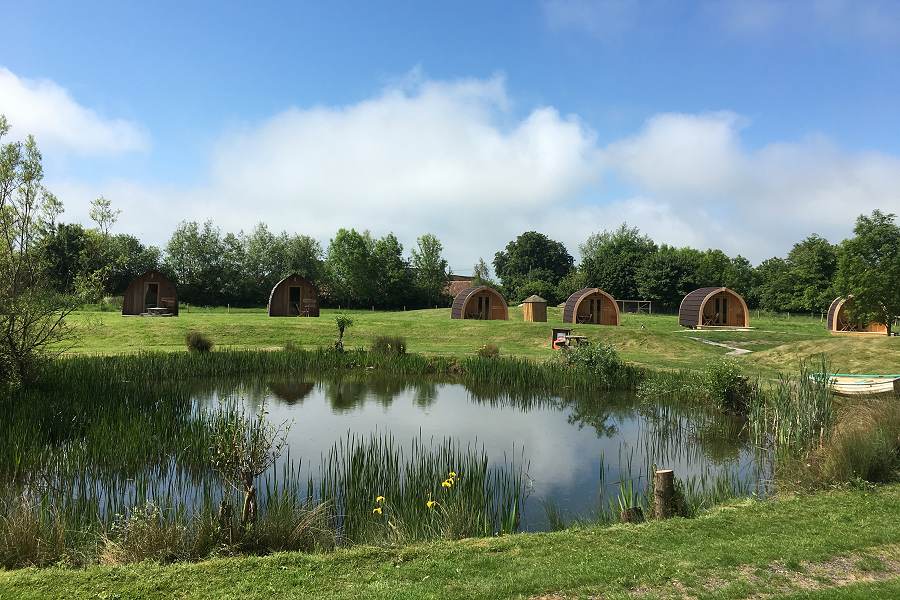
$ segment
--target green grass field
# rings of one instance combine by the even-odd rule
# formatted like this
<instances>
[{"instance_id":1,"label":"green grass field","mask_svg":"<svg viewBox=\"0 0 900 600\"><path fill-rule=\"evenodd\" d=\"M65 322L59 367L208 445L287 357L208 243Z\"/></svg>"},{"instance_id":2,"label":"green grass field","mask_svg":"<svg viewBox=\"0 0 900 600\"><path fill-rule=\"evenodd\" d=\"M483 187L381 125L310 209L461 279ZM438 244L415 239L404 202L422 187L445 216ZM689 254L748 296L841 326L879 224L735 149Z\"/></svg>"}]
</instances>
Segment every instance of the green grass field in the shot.
<instances>
[{"instance_id":1,"label":"green grass field","mask_svg":"<svg viewBox=\"0 0 900 600\"><path fill-rule=\"evenodd\" d=\"M359 547L327 554L282 553L266 557L226 558L191 564L160 565L151 563L77 570L61 567L0 572L0 598L121 598L231 598L243 600L281 598L548 598L600 597L605 598L900 598L900 485L864 490L847 490L761 503L749 502L721 507L697 518L567 530L563 532L429 543L397 548Z\"/></svg>"},{"instance_id":2,"label":"green grass field","mask_svg":"<svg viewBox=\"0 0 900 600\"><path fill-rule=\"evenodd\" d=\"M768 377L779 371L795 370L800 360L825 352L838 372L900 373L900 337L828 334L821 320L804 316L787 318L762 317L753 320L751 331L692 331L679 327L676 315L623 315L620 327L574 326L575 333L613 344L626 360L652 368L699 368L712 358L730 353L730 349L702 343L698 338L753 351L737 358L751 370ZM304 348L332 345L335 337L334 310L324 310L319 318L269 318L263 309L199 309L191 307L176 318L121 317L118 313L79 311L69 319L80 337L70 353L109 354L147 350L184 351L184 335L191 329L208 334L219 348L277 349L289 342ZM485 342L499 345L502 354L541 359L554 355L549 348L550 328L561 325L561 309L551 308L548 323L523 323L520 308L512 307L509 321L450 320L449 309L389 312L343 311L354 318L354 325L347 333L347 347L367 347L377 335L400 335L407 339L410 352L445 355L469 355Z\"/></svg>"}]
</instances>

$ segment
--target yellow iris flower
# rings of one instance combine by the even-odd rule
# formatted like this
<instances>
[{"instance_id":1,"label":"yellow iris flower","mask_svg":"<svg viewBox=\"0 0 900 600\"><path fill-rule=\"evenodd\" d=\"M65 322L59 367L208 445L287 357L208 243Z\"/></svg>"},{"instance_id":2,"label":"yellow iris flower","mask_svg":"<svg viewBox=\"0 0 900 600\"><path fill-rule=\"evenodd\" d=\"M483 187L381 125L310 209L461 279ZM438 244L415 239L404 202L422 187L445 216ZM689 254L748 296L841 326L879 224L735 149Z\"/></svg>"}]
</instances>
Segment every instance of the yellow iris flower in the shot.
<instances>
[{"instance_id":1,"label":"yellow iris flower","mask_svg":"<svg viewBox=\"0 0 900 600\"><path fill-rule=\"evenodd\" d=\"M430 500L426 502L426 507L430 509L434 509L432 508L437 504L436 501Z\"/></svg>"},{"instance_id":2,"label":"yellow iris flower","mask_svg":"<svg viewBox=\"0 0 900 600\"><path fill-rule=\"evenodd\" d=\"M385 499L385 497L380 495L375 498L376 503L384 503Z\"/></svg>"},{"instance_id":3,"label":"yellow iris flower","mask_svg":"<svg viewBox=\"0 0 900 600\"><path fill-rule=\"evenodd\" d=\"M377 507L372 510L373 514L376 514L381 515L382 513L383 512L381 507Z\"/></svg>"},{"instance_id":4,"label":"yellow iris flower","mask_svg":"<svg viewBox=\"0 0 900 600\"><path fill-rule=\"evenodd\" d=\"M442 487L447 488L451 488L453 484L453 481L449 479L447 480L446 480L441 483Z\"/></svg>"},{"instance_id":5,"label":"yellow iris flower","mask_svg":"<svg viewBox=\"0 0 900 600\"><path fill-rule=\"evenodd\" d=\"M457 473L455 471L451 471L450 473L449 471L449 477L450 479L454 479L457 477Z\"/></svg>"}]
</instances>

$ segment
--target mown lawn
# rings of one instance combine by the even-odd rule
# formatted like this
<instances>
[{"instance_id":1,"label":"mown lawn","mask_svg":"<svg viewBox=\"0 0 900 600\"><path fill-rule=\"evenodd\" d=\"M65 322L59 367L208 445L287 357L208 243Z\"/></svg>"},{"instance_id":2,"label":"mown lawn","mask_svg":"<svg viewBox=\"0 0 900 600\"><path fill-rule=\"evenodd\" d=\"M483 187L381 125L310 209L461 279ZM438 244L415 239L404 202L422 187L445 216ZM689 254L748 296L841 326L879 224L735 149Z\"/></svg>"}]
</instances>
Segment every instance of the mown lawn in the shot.
<instances>
[{"instance_id":1,"label":"mown lawn","mask_svg":"<svg viewBox=\"0 0 900 600\"><path fill-rule=\"evenodd\" d=\"M795 370L800 360L825 352L840 372L900 373L900 337L829 335L820 319L806 317L776 318L768 317L754 318L752 331L691 331L680 328L674 315L624 315L620 327L574 326L575 333L613 344L627 360L653 368L700 368L711 358L731 352L726 348L705 344L699 338L753 351L738 358L752 370L768 377L779 371ZM332 345L336 335L334 321L335 310L324 310L320 318L269 318L263 309L199 309L191 307L176 318L123 317L116 313L83 311L75 313L70 320L80 337L70 351L74 353L111 354L144 350L183 351L185 334L192 329L208 334L219 348L245 348L278 349L288 343L307 348ZM551 307L548 323L523 323L520 308L512 307L509 322L450 320L449 309L388 312L346 311L356 322L347 334L347 347L366 347L378 335L400 335L407 339L410 351L429 354L468 355L487 342L499 345L503 354L543 360L554 353L549 348L550 328L561 325L561 309Z\"/></svg>"},{"instance_id":2,"label":"mown lawn","mask_svg":"<svg viewBox=\"0 0 900 600\"><path fill-rule=\"evenodd\" d=\"M900 485L863 490L847 490L766 502L749 502L721 507L693 520L676 519L636 525L575 529L554 533L513 535L497 538L430 543L398 548L361 547L324 554L283 553L266 557L218 559L196 564L107 566L76 570L60 567L0 572L0 598L231 598L244 600L282 598L467 598L664 597L737 598L758 597L897 598L900 584Z\"/></svg>"}]
</instances>

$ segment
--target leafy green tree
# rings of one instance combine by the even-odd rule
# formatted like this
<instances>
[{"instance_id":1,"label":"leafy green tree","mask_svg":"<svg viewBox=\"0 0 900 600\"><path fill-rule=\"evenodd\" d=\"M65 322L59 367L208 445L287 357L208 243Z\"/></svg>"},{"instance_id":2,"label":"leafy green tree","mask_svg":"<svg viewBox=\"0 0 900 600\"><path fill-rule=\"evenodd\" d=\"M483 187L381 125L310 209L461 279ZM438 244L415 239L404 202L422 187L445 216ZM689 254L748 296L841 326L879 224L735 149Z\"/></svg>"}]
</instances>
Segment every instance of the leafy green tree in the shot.
<instances>
[{"instance_id":1,"label":"leafy green tree","mask_svg":"<svg viewBox=\"0 0 900 600\"><path fill-rule=\"evenodd\" d=\"M372 262L374 269L372 276L377 283L373 290L373 304L380 308L396 308L404 305L407 299L411 297L412 279L408 264L403 257L403 247L397 238L391 233L374 242L372 250Z\"/></svg>"},{"instance_id":2,"label":"leafy green tree","mask_svg":"<svg viewBox=\"0 0 900 600\"><path fill-rule=\"evenodd\" d=\"M424 234L417 239L417 245L411 251L411 266L414 285L420 302L425 306L435 306L445 304L449 279L449 270L447 261L443 257L443 246L436 236L429 234Z\"/></svg>"},{"instance_id":3,"label":"leafy green tree","mask_svg":"<svg viewBox=\"0 0 900 600\"><path fill-rule=\"evenodd\" d=\"M837 266L837 248L820 236L814 234L794 245L787 257L787 263L793 288L790 309L797 311L825 311L836 296L833 284Z\"/></svg>"},{"instance_id":4,"label":"leafy green tree","mask_svg":"<svg viewBox=\"0 0 900 600\"><path fill-rule=\"evenodd\" d=\"M473 276L472 285L477 286L485 285L491 287L495 287L495 284L491 276L489 268L483 258L479 258L478 262L473 266Z\"/></svg>"},{"instance_id":5,"label":"leafy green tree","mask_svg":"<svg viewBox=\"0 0 900 600\"><path fill-rule=\"evenodd\" d=\"M607 231L591 235L580 247L583 259L580 267L583 273L587 285L598 287L608 292L618 299L635 299L638 295L636 274L641 264L657 251L657 246L648 236L642 235L637 228L631 228L624 224L614 231Z\"/></svg>"},{"instance_id":6,"label":"leafy green tree","mask_svg":"<svg viewBox=\"0 0 900 600\"><path fill-rule=\"evenodd\" d=\"M41 253L45 266L47 278L59 293L71 293L76 278L82 269L83 254L87 245L87 232L80 224L61 223L49 229L47 234L41 239Z\"/></svg>"},{"instance_id":7,"label":"leafy green tree","mask_svg":"<svg viewBox=\"0 0 900 600\"><path fill-rule=\"evenodd\" d=\"M557 301L556 287L562 278L573 269L574 260L561 242L555 241L541 233L530 231L522 234L506 245L505 249L496 253L493 262L495 273L499 277L505 293L511 298L523 299L536 290L543 290L547 300L554 303Z\"/></svg>"},{"instance_id":8,"label":"leafy green tree","mask_svg":"<svg viewBox=\"0 0 900 600\"><path fill-rule=\"evenodd\" d=\"M15 380L27 384L34 380L42 363L69 333L65 327L65 319L75 307L74 299L57 293L47 275L47 267L42 251L45 237L60 207L58 200L43 187L42 156L33 137L29 136L25 142L2 143L10 128L7 119L0 114L0 381Z\"/></svg>"},{"instance_id":9,"label":"leafy green tree","mask_svg":"<svg viewBox=\"0 0 900 600\"><path fill-rule=\"evenodd\" d=\"M96 223L101 234L107 237L111 228L117 221L122 210L112 208L112 203L102 195L92 201L89 213L90 218Z\"/></svg>"},{"instance_id":10,"label":"leafy green tree","mask_svg":"<svg viewBox=\"0 0 900 600\"><path fill-rule=\"evenodd\" d=\"M653 301L660 309L667 310L677 309L683 297L697 287L697 270L700 252L689 248L679 248L663 245L654 253L646 257L637 270L635 275L639 298Z\"/></svg>"},{"instance_id":11,"label":"leafy green tree","mask_svg":"<svg viewBox=\"0 0 900 600\"><path fill-rule=\"evenodd\" d=\"M756 305L763 309L776 311L783 310L789 310L793 297L793 288L789 266L783 258L773 257L762 262L754 271L754 285L751 295Z\"/></svg>"},{"instance_id":12,"label":"leafy green tree","mask_svg":"<svg viewBox=\"0 0 900 600\"><path fill-rule=\"evenodd\" d=\"M281 268L281 275L285 276L296 273L313 282L319 283L323 276L322 248L318 241L308 235L292 235L282 232L277 241L282 249L284 263Z\"/></svg>"},{"instance_id":13,"label":"leafy green tree","mask_svg":"<svg viewBox=\"0 0 900 600\"><path fill-rule=\"evenodd\" d=\"M875 210L870 216L861 215L857 218L853 237L844 241L840 247L836 281L840 294L853 297L853 301L849 306L851 317L862 322L879 322L887 324L887 334L892 335L894 321L900 313L900 228L895 221L896 215Z\"/></svg>"},{"instance_id":14,"label":"leafy green tree","mask_svg":"<svg viewBox=\"0 0 900 600\"><path fill-rule=\"evenodd\" d=\"M166 246L164 268L172 275L179 286L179 295L184 301L201 305L221 305L223 301L223 284L225 280L224 258L227 254L220 231L210 220L201 226L196 222L182 222L172 235Z\"/></svg>"},{"instance_id":15,"label":"leafy green tree","mask_svg":"<svg viewBox=\"0 0 900 600\"><path fill-rule=\"evenodd\" d=\"M332 301L344 306L368 306L372 304L375 287L379 284L372 275L376 271L373 260L374 241L368 231L360 233L353 229L348 230L341 228L330 242L325 263L328 285L328 291Z\"/></svg>"}]
</instances>

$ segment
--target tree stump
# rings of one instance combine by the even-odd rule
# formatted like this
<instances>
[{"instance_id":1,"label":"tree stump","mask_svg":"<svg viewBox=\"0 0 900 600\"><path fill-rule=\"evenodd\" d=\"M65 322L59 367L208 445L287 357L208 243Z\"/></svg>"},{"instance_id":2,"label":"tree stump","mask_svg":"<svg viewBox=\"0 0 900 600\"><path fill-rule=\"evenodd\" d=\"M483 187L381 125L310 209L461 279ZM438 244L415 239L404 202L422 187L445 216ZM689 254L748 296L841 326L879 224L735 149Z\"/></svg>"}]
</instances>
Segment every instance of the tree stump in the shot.
<instances>
[{"instance_id":1,"label":"tree stump","mask_svg":"<svg viewBox=\"0 0 900 600\"><path fill-rule=\"evenodd\" d=\"M674 470L656 470L654 477L654 516L658 519L664 519L669 518L674 515L675 509L675 499Z\"/></svg>"}]
</instances>

